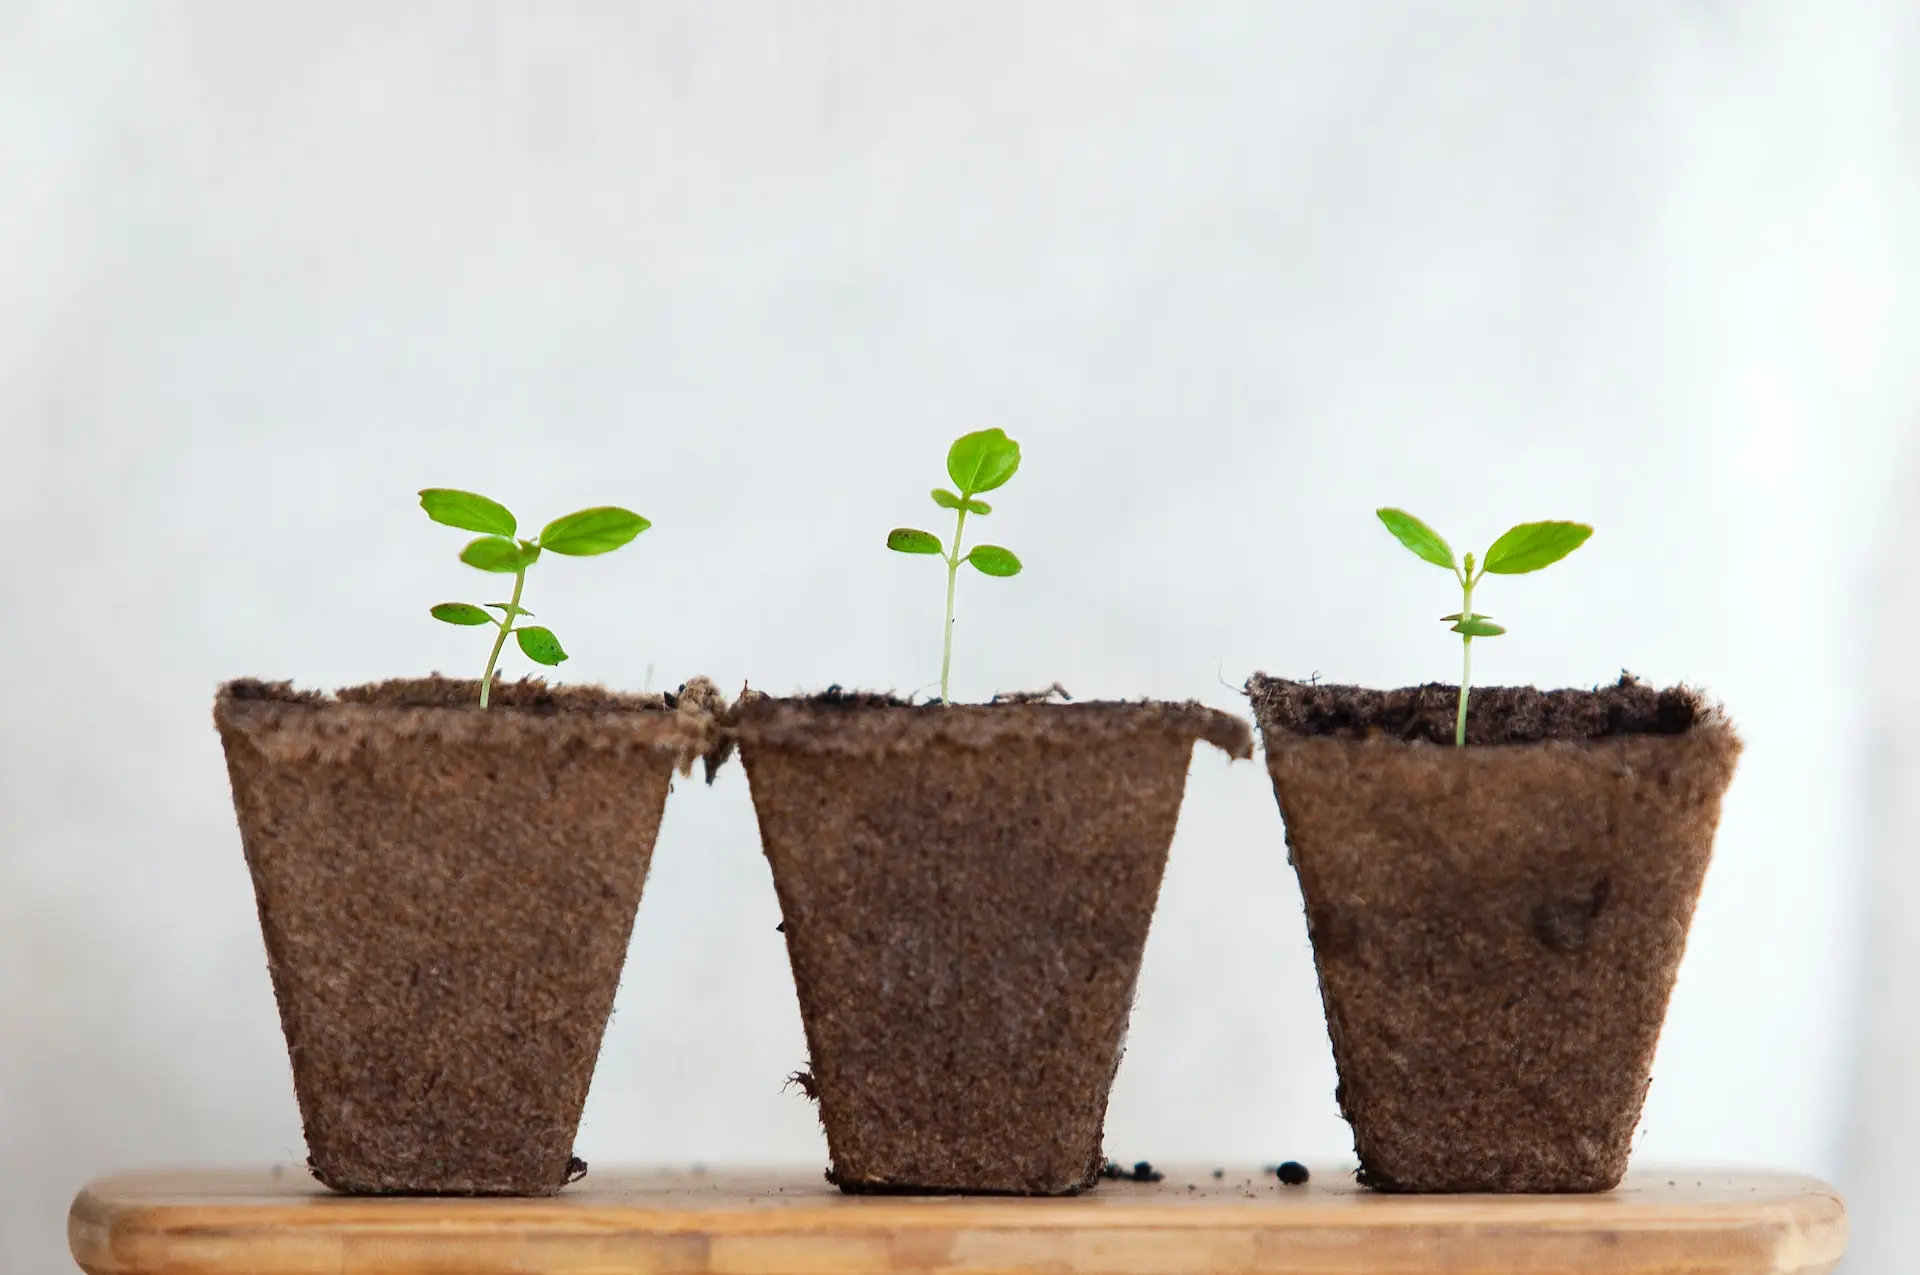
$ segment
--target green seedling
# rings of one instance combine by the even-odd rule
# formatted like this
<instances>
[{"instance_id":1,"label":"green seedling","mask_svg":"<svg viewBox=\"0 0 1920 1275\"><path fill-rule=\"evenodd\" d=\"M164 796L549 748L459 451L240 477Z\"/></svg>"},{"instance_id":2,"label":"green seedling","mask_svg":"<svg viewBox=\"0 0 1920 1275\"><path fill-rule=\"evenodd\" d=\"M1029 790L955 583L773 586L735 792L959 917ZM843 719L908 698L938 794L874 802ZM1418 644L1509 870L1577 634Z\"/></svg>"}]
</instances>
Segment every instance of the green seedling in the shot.
<instances>
[{"instance_id":1,"label":"green seedling","mask_svg":"<svg viewBox=\"0 0 1920 1275\"><path fill-rule=\"evenodd\" d=\"M1473 589L1486 574L1521 574L1536 571L1561 560L1585 543L1594 530L1588 525L1563 520L1517 524L1494 541L1479 565L1470 551L1460 564L1445 539L1419 519L1397 508L1382 508L1375 511L1385 526L1406 548L1425 561L1452 571L1464 592L1459 612L1441 618L1463 639L1463 661L1455 735L1456 746L1464 746L1471 672L1471 643L1475 637L1495 637L1507 632L1489 616L1473 612Z\"/></svg>"},{"instance_id":2,"label":"green seedling","mask_svg":"<svg viewBox=\"0 0 1920 1275\"><path fill-rule=\"evenodd\" d=\"M480 570L515 577L510 600L480 606L455 601L431 607L433 617L446 623L464 626L494 625L497 630L480 684L479 707L487 709L495 669L508 635L514 636L523 654L540 665L556 666L569 657L550 628L519 622L534 615L521 605L527 569L545 552L584 557L608 553L625 545L651 525L646 518L620 507L596 507L570 514L548 523L535 540L515 539L518 528L514 515L499 503L475 493L448 489L426 489L419 493L421 506L434 521L459 529L485 533L462 549L460 560ZM497 619L488 609L500 612Z\"/></svg>"},{"instance_id":3,"label":"green seedling","mask_svg":"<svg viewBox=\"0 0 1920 1275\"><path fill-rule=\"evenodd\" d=\"M947 472L958 491L936 488L930 494L937 507L957 511L951 551L932 532L898 527L887 536L887 547L897 552L940 556L947 566L946 615L940 685L942 704L950 703L950 673L956 580L962 562L989 576L1008 577L1018 574L1023 566L1014 553L1000 546L981 543L962 555L962 537L968 515L987 516L992 507L976 496L1004 485L1017 471L1021 458L1019 445L998 428L966 434L953 443L947 457Z\"/></svg>"}]
</instances>

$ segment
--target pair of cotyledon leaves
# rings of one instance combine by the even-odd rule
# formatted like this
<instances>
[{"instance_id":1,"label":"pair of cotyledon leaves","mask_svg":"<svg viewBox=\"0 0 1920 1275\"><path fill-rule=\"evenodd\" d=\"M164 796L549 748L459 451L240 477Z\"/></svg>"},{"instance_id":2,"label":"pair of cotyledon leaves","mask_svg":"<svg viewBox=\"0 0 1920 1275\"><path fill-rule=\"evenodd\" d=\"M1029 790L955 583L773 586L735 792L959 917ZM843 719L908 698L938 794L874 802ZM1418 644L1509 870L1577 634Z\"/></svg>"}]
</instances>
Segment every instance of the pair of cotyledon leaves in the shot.
<instances>
[{"instance_id":1,"label":"pair of cotyledon leaves","mask_svg":"<svg viewBox=\"0 0 1920 1275\"><path fill-rule=\"evenodd\" d=\"M651 525L646 518L620 507L594 507L550 521L534 540L517 539L517 518L503 505L476 493L450 489L428 489L420 492L420 505L434 521L460 529L485 533L462 549L460 560L478 569L499 574L519 574L546 552L579 557L600 555L624 546ZM430 614L446 623L469 626L507 624L524 654L537 663L553 667L568 658L557 637L543 625L514 626L513 621L534 614L514 603L486 603L487 607L502 612L499 621L480 606L466 603L442 603L432 608Z\"/></svg>"},{"instance_id":2,"label":"pair of cotyledon leaves","mask_svg":"<svg viewBox=\"0 0 1920 1275\"><path fill-rule=\"evenodd\" d=\"M947 471L958 492L938 487L930 493L935 504L942 508L982 516L991 513L991 505L976 496L1004 485L1018 469L1021 458L1019 445L998 428L966 434L952 444L947 459ZM1019 573L1023 565L1013 552L1000 546L980 543L959 560L990 576L1009 577ZM887 548L903 553L946 556L947 550L939 537L922 530L898 527L888 534Z\"/></svg>"},{"instance_id":3,"label":"pair of cotyledon leaves","mask_svg":"<svg viewBox=\"0 0 1920 1275\"><path fill-rule=\"evenodd\" d=\"M1591 526L1569 521L1547 521L1518 524L1500 536L1487 551L1476 573L1473 554L1466 555L1465 573L1447 541L1421 520L1397 508L1380 508L1376 513L1385 526L1406 548L1425 561L1452 571L1468 587L1485 574L1525 574L1554 564L1581 546L1593 533ZM1471 637L1501 636L1506 630L1483 615L1458 613L1441 618L1452 625L1452 631Z\"/></svg>"}]
</instances>

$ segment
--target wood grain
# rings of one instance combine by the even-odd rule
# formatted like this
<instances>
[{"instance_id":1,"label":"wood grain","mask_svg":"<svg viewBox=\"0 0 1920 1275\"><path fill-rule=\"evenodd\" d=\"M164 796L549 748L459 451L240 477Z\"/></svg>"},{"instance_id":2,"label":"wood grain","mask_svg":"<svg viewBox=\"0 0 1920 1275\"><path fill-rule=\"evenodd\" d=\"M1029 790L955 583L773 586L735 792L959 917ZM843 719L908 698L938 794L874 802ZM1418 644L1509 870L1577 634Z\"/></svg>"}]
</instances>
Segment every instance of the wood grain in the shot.
<instances>
[{"instance_id":1,"label":"wood grain","mask_svg":"<svg viewBox=\"0 0 1920 1275\"><path fill-rule=\"evenodd\" d=\"M1250 1170L1170 1172L1161 1184L1106 1183L1084 1197L1056 1200L841 1196L812 1172L598 1171L560 1196L546 1199L361 1199L333 1196L295 1172L164 1172L97 1180L77 1196L68 1219L71 1252L90 1275L1011 1275L1238 1275L1815 1275L1835 1269L1846 1244L1847 1216L1838 1193L1814 1179L1782 1175L1643 1171L1607 1195L1548 1197L1394 1197L1365 1194L1335 1170L1320 1170L1307 1187L1289 1188Z\"/></svg>"}]
</instances>

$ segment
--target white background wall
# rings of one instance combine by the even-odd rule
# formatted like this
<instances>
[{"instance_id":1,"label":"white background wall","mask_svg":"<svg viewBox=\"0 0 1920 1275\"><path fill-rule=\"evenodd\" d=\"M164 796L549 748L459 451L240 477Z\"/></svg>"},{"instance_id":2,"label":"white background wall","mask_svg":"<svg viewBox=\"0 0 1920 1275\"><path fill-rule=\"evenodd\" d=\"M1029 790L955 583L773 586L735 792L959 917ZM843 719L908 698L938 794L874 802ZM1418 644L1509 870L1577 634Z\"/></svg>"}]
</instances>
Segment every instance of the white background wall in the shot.
<instances>
[{"instance_id":1,"label":"white background wall","mask_svg":"<svg viewBox=\"0 0 1920 1275\"><path fill-rule=\"evenodd\" d=\"M569 679L668 686L697 671L782 692L837 682L912 690L937 676L940 570L880 548L887 527L924 520L950 437L1000 424L1027 448L989 526L1029 564L1017 581L964 581L955 686L964 697L1061 680L1079 695L1197 697L1228 708L1251 670L1392 685L1454 675L1448 583L1381 533L1370 509L1404 502L1466 546L1526 517L1580 516L1600 528L1589 548L1544 576L1490 583L1480 601L1514 631L1477 661L1486 680L1589 685L1628 669L1722 695L1749 739L1647 1105L1642 1159L1779 1164L1878 1185L1920 1129L1910 1074L1862 1054L1866 970L1865 883L1889 900L1911 868L1869 878L1872 818L1908 780L1874 746L1887 703L1871 676L1913 666L1869 588L1914 591L1911 553L1889 540L1916 413L1916 26L1900 3L1232 4L93 4L0 0L0 546L0 1242L0 1273L62 1270L64 1204L89 1175L131 1165L303 1160L296 1113L208 706L220 679L254 673L327 686L424 671L477 672L478 640L423 613L477 586L411 497L424 484L494 492L533 522L587 503L630 503L657 527L615 558L541 563L528 599L573 651ZM1109 1125L1114 1154L1165 1160L1347 1156L1301 916L1263 771L1197 758ZM823 1161L811 1109L779 1083L805 1052L743 778L674 794L579 1147L588 1160ZM1900 1197L1861 1186L1862 1227L1890 1237ZM1859 1137L1902 1094L1908 1115L1876 1152Z\"/></svg>"}]
</instances>

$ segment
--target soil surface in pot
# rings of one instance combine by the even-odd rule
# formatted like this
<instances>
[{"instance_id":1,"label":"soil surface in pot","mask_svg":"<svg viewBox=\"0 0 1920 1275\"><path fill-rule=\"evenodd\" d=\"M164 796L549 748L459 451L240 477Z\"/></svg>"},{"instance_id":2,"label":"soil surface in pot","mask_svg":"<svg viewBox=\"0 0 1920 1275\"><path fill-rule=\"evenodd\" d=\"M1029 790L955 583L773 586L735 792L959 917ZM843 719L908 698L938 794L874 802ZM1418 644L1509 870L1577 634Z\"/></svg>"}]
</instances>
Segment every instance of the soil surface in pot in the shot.
<instances>
[{"instance_id":1,"label":"soil surface in pot","mask_svg":"<svg viewBox=\"0 0 1920 1275\"><path fill-rule=\"evenodd\" d=\"M1250 733L1241 719L1193 704L1121 703L913 706L884 696L830 694L809 699L746 698L737 708L740 745L775 883L810 1052L810 1078L830 1147L832 1180L849 1192L1073 1193L1094 1184L1103 1164L1101 1132L1142 956L1196 738L1249 757Z\"/></svg>"},{"instance_id":2,"label":"soil surface in pot","mask_svg":"<svg viewBox=\"0 0 1920 1275\"><path fill-rule=\"evenodd\" d=\"M245 679L222 687L215 706L314 1174L330 1187L354 1193L551 1194L585 1168L572 1158L572 1143L620 974L673 769L716 750L715 691L698 679L678 697L616 695L596 688L497 683L490 712L477 708L478 682L432 678L351 688L329 697Z\"/></svg>"},{"instance_id":3,"label":"soil surface in pot","mask_svg":"<svg viewBox=\"0 0 1920 1275\"><path fill-rule=\"evenodd\" d=\"M1569 1192L1611 1190L1624 1174L1668 1000L1710 854L1722 794L1734 771L1740 744L1726 720L1687 688L1658 690L1630 679L1593 691L1493 687L1471 693L1467 748L1452 746L1457 687L1432 685L1385 692L1254 677L1248 684L1302 890L1340 1082L1337 1098L1353 1130L1364 1183L1395 1191Z\"/></svg>"}]
</instances>

